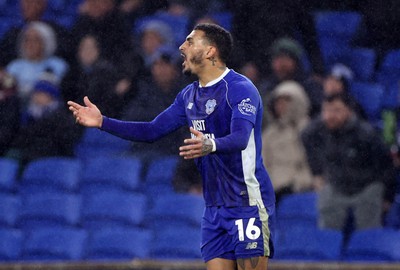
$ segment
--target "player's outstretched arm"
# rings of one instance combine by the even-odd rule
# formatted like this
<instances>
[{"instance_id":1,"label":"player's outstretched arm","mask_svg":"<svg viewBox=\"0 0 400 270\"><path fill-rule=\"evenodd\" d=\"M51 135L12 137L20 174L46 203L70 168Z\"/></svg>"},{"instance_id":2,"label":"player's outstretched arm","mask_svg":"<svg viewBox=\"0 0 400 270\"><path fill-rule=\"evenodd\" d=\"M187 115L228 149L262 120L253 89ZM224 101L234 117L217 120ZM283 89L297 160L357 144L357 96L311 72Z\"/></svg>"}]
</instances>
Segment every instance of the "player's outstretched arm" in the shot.
<instances>
[{"instance_id":1,"label":"player's outstretched arm","mask_svg":"<svg viewBox=\"0 0 400 270\"><path fill-rule=\"evenodd\" d=\"M69 110L72 111L77 123L87 127L96 127L100 128L102 125L103 119L102 115L100 111L95 104L92 103L86 95L84 98L84 106L81 105L72 101L68 101L67 103L69 106Z\"/></svg>"}]
</instances>

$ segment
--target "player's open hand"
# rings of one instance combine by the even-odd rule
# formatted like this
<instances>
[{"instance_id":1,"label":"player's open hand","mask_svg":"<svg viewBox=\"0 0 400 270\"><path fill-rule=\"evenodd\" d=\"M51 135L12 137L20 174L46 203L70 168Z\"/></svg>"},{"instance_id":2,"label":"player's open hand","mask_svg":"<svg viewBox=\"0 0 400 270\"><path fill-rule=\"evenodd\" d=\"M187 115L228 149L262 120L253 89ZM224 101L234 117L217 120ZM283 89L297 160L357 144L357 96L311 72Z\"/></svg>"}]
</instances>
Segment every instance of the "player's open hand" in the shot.
<instances>
[{"instance_id":1,"label":"player's open hand","mask_svg":"<svg viewBox=\"0 0 400 270\"><path fill-rule=\"evenodd\" d=\"M205 138L202 132L196 130L191 127L190 126L190 131L194 136L194 138L189 139L185 139L184 142L185 145L179 148L180 152L179 154L185 158L183 159L191 159L201 157L206 155L212 152L212 143L210 140Z\"/></svg>"},{"instance_id":2,"label":"player's open hand","mask_svg":"<svg viewBox=\"0 0 400 270\"><path fill-rule=\"evenodd\" d=\"M79 104L72 101L68 101L67 103L69 106L69 110L72 111L73 115L75 118L77 123L87 127L101 127L103 119L100 111L95 104L92 103L86 95L84 98L84 102L85 106L83 106Z\"/></svg>"}]
</instances>

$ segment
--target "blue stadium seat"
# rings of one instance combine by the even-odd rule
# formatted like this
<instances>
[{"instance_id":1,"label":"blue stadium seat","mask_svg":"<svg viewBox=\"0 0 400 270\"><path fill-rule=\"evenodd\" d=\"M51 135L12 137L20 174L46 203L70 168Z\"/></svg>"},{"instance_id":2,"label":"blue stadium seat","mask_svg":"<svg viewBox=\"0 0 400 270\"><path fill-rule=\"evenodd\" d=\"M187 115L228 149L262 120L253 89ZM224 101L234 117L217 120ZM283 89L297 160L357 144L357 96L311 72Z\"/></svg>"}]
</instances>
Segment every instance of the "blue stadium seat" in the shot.
<instances>
[{"instance_id":1,"label":"blue stadium seat","mask_svg":"<svg viewBox=\"0 0 400 270\"><path fill-rule=\"evenodd\" d=\"M343 236L341 231L313 228L314 227L292 227L290 228L283 228L277 231L275 239L276 243L276 246L274 258L278 260L291 260L314 261L336 261L340 260L343 241Z\"/></svg>"},{"instance_id":2,"label":"blue stadium seat","mask_svg":"<svg viewBox=\"0 0 400 270\"><path fill-rule=\"evenodd\" d=\"M383 75L382 81L379 83L383 83L385 87L382 102L382 108L394 110L400 107L400 82L399 77L400 79L400 74L398 75Z\"/></svg>"},{"instance_id":3,"label":"blue stadium seat","mask_svg":"<svg viewBox=\"0 0 400 270\"><path fill-rule=\"evenodd\" d=\"M39 228L29 232L25 239L22 251L22 256L23 260L32 261L56 260L60 261L75 260L79 260L83 258L84 254L84 246L85 248L88 235L84 230L75 228Z\"/></svg>"},{"instance_id":4,"label":"blue stadium seat","mask_svg":"<svg viewBox=\"0 0 400 270\"><path fill-rule=\"evenodd\" d=\"M370 81L374 79L375 68L376 62L376 54L375 50L367 48L351 48L346 54L343 64L347 65L355 74L355 79L361 81Z\"/></svg>"},{"instance_id":5,"label":"blue stadium seat","mask_svg":"<svg viewBox=\"0 0 400 270\"><path fill-rule=\"evenodd\" d=\"M91 229L97 229L107 227L112 227L116 226L123 227L133 227L141 225L147 212L147 199L145 195L137 193L131 193L119 191L107 191L89 194L83 198L82 213L82 224L84 228Z\"/></svg>"},{"instance_id":6,"label":"blue stadium seat","mask_svg":"<svg viewBox=\"0 0 400 270\"><path fill-rule=\"evenodd\" d=\"M1 228L0 231L0 261L4 262L7 261L16 261L20 259L21 251L22 250L23 234L20 230L16 229L9 229Z\"/></svg>"},{"instance_id":7,"label":"blue stadium seat","mask_svg":"<svg viewBox=\"0 0 400 270\"><path fill-rule=\"evenodd\" d=\"M200 228L195 228L187 226L182 226L174 228L166 227L160 229L156 231L154 240L150 243L150 257L157 259L200 259L201 257L200 249L201 239L201 233Z\"/></svg>"},{"instance_id":8,"label":"blue stadium seat","mask_svg":"<svg viewBox=\"0 0 400 270\"><path fill-rule=\"evenodd\" d=\"M52 12L61 13L66 9L68 5L68 1L66 0L50 0L52 1L48 1L48 9L52 11Z\"/></svg>"},{"instance_id":9,"label":"blue stadium seat","mask_svg":"<svg viewBox=\"0 0 400 270\"><path fill-rule=\"evenodd\" d=\"M16 20L12 18L6 17L0 17L0 39L3 39L5 34L15 25L16 25Z\"/></svg>"},{"instance_id":10,"label":"blue stadium seat","mask_svg":"<svg viewBox=\"0 0 400 270\"><path fill-rule=\"evenodd\" d=\"M400 49L396 49L398 50L393 50L388 52L385 56L377 72L377 82L381 84L385 87L385 93L383 99L383 104L382 104L384 108L393 109L398 108L400 104L400 99L399 92L400 86L399 82L400 74Z\"/></svg>"},{"instance_id":11,"label":"blue stadium seat","mask_svg":"<svg viewBox=\"0 0 400 270\"><path fill-rule=\"evenodd\" d=\"M400 229L400 194L396 194L395 199L385 217L385 227L390 228L396 229Z\"/></svg>"},{"instance_id":12,"label":"blue stadium seat","mask_svg":"<svg viewBox=\"0 0 400 270\"><path fill-rule=\"evenodd\" d=\"M23 172L21 179L20 191L28 193L41 192L46 190L55 191L62 193L70 193L77 192L79 187L79 182L81 170L81 164L79 160L75 158L61 157L51 157L34 160L30 162L26 167Z\"/></svg>"},{"instance_id":13,"label":"blue stadium seat","mask_svg":"<svg viewBox=\"0 0 400 270\"><path fill-rule=\"evenodd\" d=\"M393 71L397 69L398 71L400 68L400 49L394 49L396 50L392 50L386 53L380 67L379 66L380 71L390 70Z\"/></svg>"},{"instance_id":14,"label":"blue stadium seat","mask_svg":"<svg viewBox=\"0 0 400 270\"><path fill-rule=\"evenodd\" d=\"M320 49L326 66L330 66L337 62L341 62L346 56L351 47L351 41L359 27L362 19L362 15L356 12L328 11L321 11L314 14L314 21Z\"/></svg>"},{"instance_id":15,"label":"blue stadium seat","mask_svg":"<svg viewBox=\"0 0 400 270\"><path fill-rule=\"evenodd\" d=\"M150 245L153 240L153 233L149 230L138 228L121 228L115 227L113 228L109 228L97 230L91 232L87 246L87 252L86 259L95 260L106 260L125 259L129 260L134 259L144 259L149 257L150 249Z\"/></svg>"},{"instance_id":16,"label":"blue stadium seat","mask_svg":"<svg viewBox=\"0 0 400 270\"><path fill-rule=\"evenodd\" d=\"M181 226L191 226L199 229L205 206L202 196L190 194L172 193L170 194L164 194L158 195L153 202L153 205L146 218L146 226L157 230L163 227L169 227L178 228Z\"/></svg>"},{"instance_id":17,"label":"blue stadium seat","mask_svg":"<svg viewBox=\"0 0 400 270\"><path fill-rule=\"evenodd\" d=\"M359 82L356 81L351 84L350 88L350 92L361 105L365 111L370 121L374 126L378 122L381 117L382 104L383 100L384 92L384 88L381 84L377 83Z\"/></svg>"},{"instance_id":18,"label":"blue stadium seat","mask_svg":"<svg viewBox=\"0 0 400 270\"><path fill-rule=\"evenodd\" d=\"M332 66L337 63L343 62L346 57L351 49L351 48L348 44L344 43L343 42L340 38L328 36L323 36L319 38L319 45L321 52L323 60L326 66Z\"/></svg>"},{"instance_id":19,"label":"blue stadium seat","mask_svg":"<svg viewBox=\"0 0 400 270\"><path fill-rule=\"evenodd\" d=\"M75 147L74 152L77 157L83 161L86 161L96 157L103 156L121 156L129 154L130 152L132 142L120 138L103 131L99 129L93 128L86 128L80 140Z\"/></svg>"},{"instance_id":20,"label":"blue stadium seat","mask_svg":"<svg viewBox=\"0 0 400 270\"><path fill-rule=\"evenodd\" d=\"M232 12L226 11L222 11L220 12L212 12L210 15L210 17L214 19L217 23L229 31L233 30L232 29L232 24L233 16Z\"/></svg>"},{"instance_id":21,"label":"blue stadium seat","mask_svg":"<svg viewBox=\"0 0 400 270\"><path fill-rule=\"evenodd\" d=\"M141 182L140 177L142 166L141 162L138 158L131 156L120 157L116 156L98 156L100 157L93 158L87 161L83 169L81 177L81 191L85 194L100 191L106 191L112 189L118 189L128 191L138 191L141 187Z\"/></svg>"},{"instance_id":22,"label":"blue stadium seat","mask_svg":"<svg viewBox=\"0 0 400 270\"><path fill-rule=\"evenodd\" d=\"M1 1L0 2L0 14L4 17L10 18L15 17L12 19L16 20L21 19L20 12L21 14L20 9L19 2L17 1L7 0L3 0Z\"/></svg>"},{"instance_id":23,"label":"blue stadium seat","mask_svg":"<svg viewBox=\"0 0 400 270\"><path fill-rule=\"evenodd\" d=\"M339 11L321 11L314 14L315 26L318 36L331 36L340 38L344 42L348 43L352 39L359 28L362 20L362 16L359 12Z\"/></svg>"},{"instance_id":24,"label":"blue stadium seat","mask_svg":"<svg viewBox=\"0 0 400 270\"><path fill-rule=\"evenodd\" d=\"M145 189L146 193L150 196L154 196L154 194L161 193L172 193L173 189L172 180L173 180L178 162L178 156L165 156L154 160L151 162L147 170L145 178Z\"/></svg>"},{"instance_id":25,"label":"blue stadium seat","mask_svg":"<svg viewBox=\"0 0 400 270\"><path fill-rule=\"evenodd\" d=\"M15 226L19 216L21 209L21 200L19 196L18 195L8 194L1 194L0 197L0 227L11 228Z\"/></svg>"},{"instance_id":26,"label":"blue stadium seat","mask_svg":"<svg viewBox=\"0 0 400 270\"><path fill-rule=\"evenodd\" d=\"M73 194L51 193L42 192L44 193L27 194L22 197L22 206L18 221L18 226L27 230L39 227L69 227L78 225L80 221L81 201L80 195Z\"/></svg>"},{"instance_id":27,"label":"blue stadium seat","mask_svg":"<svg viewBox=\"0 0 400 270\"><path fill-rule=\"evenodd\" d=\"M11 192L15 191L16 187L16 182L18 175L19 164L16 160L5 158L0 158L0 191L5 192Z\"/></svg>"},{"instance_id":28,"label":"blue stadium seat","mask_svg":"<svg viewBox=\"0 0 400 270\"><path fill-rule=\"evenodd\" d=\"M376 228L374 229L370 229L355 231L351 236L344 253L344 260L349 261L388 261L392 262L396 261L400 261L400 231L387 228Z\"/></svg>"},{"instance_id":29,"label":"blue stadium seat","mask_svg":"<svg viewBox=\"0 0 400 270\"><path fill-rule=\"evenodd\" d=\"M303 193L296 193L288 195L282 198L278 205L276 210L277 222L277 228L283 229L296 226L305 227L316 228L318 220L317 199L317 193L313 192L307 192Z\"/></svg>"}]
</instances>

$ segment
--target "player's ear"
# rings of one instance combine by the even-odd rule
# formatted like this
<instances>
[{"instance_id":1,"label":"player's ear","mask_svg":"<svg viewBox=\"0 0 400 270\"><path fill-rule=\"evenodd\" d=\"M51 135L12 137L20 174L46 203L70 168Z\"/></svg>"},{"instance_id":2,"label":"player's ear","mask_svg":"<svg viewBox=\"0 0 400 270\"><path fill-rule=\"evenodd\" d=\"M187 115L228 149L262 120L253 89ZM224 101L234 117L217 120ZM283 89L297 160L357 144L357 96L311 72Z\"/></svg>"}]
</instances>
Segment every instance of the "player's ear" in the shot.
<instances>
[{"instance_id":1,"label":"player's ear","mask_svg":"<svg viewBox=\"0 0 400 270\"><path fill-rule=\"evenodd\" d=\"M206 52L206 56L207 58L211 58L212 57L217 58L217 51L216 47L212 46L209 46Z\"/></svg>"}]
</instances>

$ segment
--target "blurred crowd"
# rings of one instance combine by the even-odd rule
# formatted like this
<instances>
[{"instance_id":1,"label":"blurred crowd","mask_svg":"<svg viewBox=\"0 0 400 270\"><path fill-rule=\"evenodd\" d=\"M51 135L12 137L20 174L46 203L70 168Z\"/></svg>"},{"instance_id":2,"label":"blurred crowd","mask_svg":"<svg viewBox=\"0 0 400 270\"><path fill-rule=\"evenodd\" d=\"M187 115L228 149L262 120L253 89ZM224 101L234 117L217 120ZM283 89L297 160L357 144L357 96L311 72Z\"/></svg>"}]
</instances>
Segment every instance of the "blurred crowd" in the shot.
<instances>
[{"instance_id":1,"label":"blurred crowd","mask_svg":"<svg viewBox=\"0 0 400 270\"><path fill-rule=\"evenodd\" d=\"M59 17L50 15L52 0L20 0L17 12L18 23L11 25L3 35L0 44L0 156L18 159L22 166L35 159L50 156L74 156L74 149L85 129L76 125L66 105L67 100L82 102L83 96L89 96L105 115L126 120L149 121L170 105L179 91L192 79L183 76L180 69L181 60L178 48L194 25L201 22L219 23L233 33L235 47L228 65L250 78L260 91L264 106L263 158L276 190L278 204L282 196L296 192L319 191L325 200L319 200L320 226L327 228L343 228L349 208L353 209L356 228L366 228L383 225L385 213L391 208L398 185L396 178L400 163L395 149L396 143L384 139L382 126L371 118L358 99L351 94L351 84L357 79L352 69L340 62L326 65L318 41L313 12L324 10L358 11L363 17L363 24L354 40L354 46L373 48L377 53L377 66L388 51L400 47L400 39L392 35L400 25L399 11L400 3L393 0L383 6L374 1L320 1L288 0L267 1L263 0L210 1L172 0L156 1L134 0L94 0L64 1L66 7L74 6L67 22L58 21ZM185 128L153 144L133 143L131 151L142 158L144 163L157 156L177 154L179 145L189 133ZM184 192L199 192L201 187L200 179L191 161L181 161L174 182L177 190Z\"/></svg>"}]
</instances>

